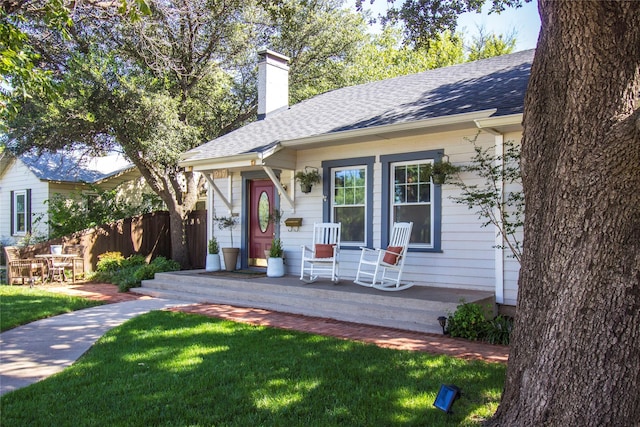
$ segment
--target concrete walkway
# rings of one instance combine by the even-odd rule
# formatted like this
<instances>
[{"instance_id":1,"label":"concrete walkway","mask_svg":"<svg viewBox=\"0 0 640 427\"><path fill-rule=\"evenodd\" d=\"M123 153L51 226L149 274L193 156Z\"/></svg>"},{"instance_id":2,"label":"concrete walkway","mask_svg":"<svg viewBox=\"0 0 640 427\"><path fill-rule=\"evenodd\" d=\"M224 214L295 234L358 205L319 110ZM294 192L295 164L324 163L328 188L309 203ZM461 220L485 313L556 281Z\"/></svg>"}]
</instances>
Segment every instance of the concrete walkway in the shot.
<instances>
[{"instance_id":1,"label":"concrete walkway","mask_svg":"<svg viewBox=\"0 0 640 427\"><path fill-rule=\"evenodd\" d=\"M130 301L102 305L41 320L9 330L0 334L0 395L34 383L68 367L91 347L95 341L109 330L136 316L155 310L165 309L185 304L183 301L156 299L138 299Z\"/></svg>"}]
</instances>

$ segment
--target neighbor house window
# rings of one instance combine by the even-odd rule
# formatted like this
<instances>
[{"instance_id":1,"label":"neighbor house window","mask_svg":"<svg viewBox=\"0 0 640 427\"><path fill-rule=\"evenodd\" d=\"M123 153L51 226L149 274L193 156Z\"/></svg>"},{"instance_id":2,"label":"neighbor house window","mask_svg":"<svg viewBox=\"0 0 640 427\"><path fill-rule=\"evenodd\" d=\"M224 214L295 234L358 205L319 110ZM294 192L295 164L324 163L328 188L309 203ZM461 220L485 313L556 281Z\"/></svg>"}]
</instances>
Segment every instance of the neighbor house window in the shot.
<instances>
[{"instance_id":1,"label":"neighbor house window","mask_svg":"<svg viewBox=\"0 0 640 427\"><path fill-rule=\"evenodd\" d=\"M410 248L417 250L440 250L440 204L441 186L433 184L428 173L429 166L435 161L441 158L442 151L428 151L381 156L381 161L383 165L383 227L382 234L383 244L387 243L390 231L394 222L413 222L413 226L410 244Z\"/></svg>"},{"instance_id":2,"label":"neighbor house window","mask_svg":"<svg viewBox=\"0 0 640 427\"><path fill-rule=\"evenodd\" d=\"M11 227L12 235L25 235L30 229L30 190L11 191Z\"/></svg>"},{"instance_id":3,"label":"neighbor house window","mask_svg":"<svg viewBox=\"0 0 640 427\"><path fill-rule=\"evenodd\" d=\"M355 247L371 245L372 235L371 225L372 221L372 183L373 157L362 158L323 162L324 178L324 193L327 198L324 211L324 221L329 222L341 223L341 245L347 247Z\"/></svg>"}]
</instances>

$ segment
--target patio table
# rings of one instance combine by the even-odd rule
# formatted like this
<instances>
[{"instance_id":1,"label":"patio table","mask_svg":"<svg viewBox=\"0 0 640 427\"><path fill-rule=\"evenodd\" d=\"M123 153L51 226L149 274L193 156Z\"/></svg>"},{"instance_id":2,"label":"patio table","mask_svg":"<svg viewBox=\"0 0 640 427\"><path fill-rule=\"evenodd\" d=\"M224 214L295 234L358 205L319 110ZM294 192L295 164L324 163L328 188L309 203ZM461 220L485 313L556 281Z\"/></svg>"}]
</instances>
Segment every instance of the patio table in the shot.
<instances>
[{"instance_id":1,"label":"patio table","mask_svg":"<svg viewBox=\"0 0 640 427\"><path fill-rule=\"evenodd\" d=\"M59 254L39 254L34 256L37 258L45 259L48 267L48 277L51 282L55 279L55 270L60 269L65 283L67 279L63 269L68 266L72 268L72 283L75 283L76 269L74 259L81 259L83 258L75 254L66 254L63 253Z\"/></svg>"}]
</instances>

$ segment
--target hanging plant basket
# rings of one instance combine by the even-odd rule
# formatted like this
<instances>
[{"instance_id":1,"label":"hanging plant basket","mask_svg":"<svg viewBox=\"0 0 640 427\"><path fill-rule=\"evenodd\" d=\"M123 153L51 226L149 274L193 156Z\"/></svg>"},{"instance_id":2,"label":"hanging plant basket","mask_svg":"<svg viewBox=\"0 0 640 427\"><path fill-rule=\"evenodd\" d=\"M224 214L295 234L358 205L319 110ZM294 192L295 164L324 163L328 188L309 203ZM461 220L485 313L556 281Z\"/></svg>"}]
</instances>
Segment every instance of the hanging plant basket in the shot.
<instances>
[{"instance_id":1,"label":"hanging plant basket","mask_svg":"<svg viewBox=\"0 0 640 427\"><path fill-rule=\"evenodd\" d=\"M434 163L431 166L430 176L434 184L444 184L447 182L447 178L459 172L460 168L451 164L449 161L439 161Z\"/></svg>"},{"instance_id":2,"label":"hanging plant basket","mask_svg":"<svg viewBox=\"0 0 640 427\"><path fill-rule=\"evenodd\" d=\"M321 177L317 169L318 168L306 167L304 171L300 171L295 174L295 178L300 184L301 192L305 194L311 192L312 185L321 182Z\"/></svg>"}]
</instances>

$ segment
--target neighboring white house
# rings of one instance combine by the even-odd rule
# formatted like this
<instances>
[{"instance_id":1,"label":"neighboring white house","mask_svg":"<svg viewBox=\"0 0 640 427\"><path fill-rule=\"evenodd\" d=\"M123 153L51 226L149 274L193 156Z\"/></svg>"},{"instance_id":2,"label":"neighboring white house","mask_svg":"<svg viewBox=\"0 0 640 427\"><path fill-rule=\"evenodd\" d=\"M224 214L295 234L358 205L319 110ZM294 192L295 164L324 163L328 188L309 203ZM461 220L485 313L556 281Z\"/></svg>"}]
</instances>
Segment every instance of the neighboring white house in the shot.
<instances>
[{"instance_id":1,"label":"neighboring white house","mask_svg":"<svg viewBox=\"0 0 640 427\"><path fill-rule=\"evenodd\" d=\"M4 245L18 242L28 233L38 236L48 236L47 216L47 201L57 193L64 195L74 193L91 191L89 185L96 185L104 189L123 188L123 194L140 194L145 184L136 168L119 156L110 156L102 158L94 158L88 161L69 154L47 153L40 155L29 153L15 157L6 151L0 155L0 239Z\"/></svg>"},{"instance_id":2,"label":"neighboring white house","mask_svg":"<svg viewBox=\"0 0 640 427\"><path fill-rule=\"evenodd\" d=\"M393 221L410 220L415 223L410 252L406 260L404 279L422 285L495 291L497 303L516 305L518 266L507 251L496 248L501 242L494 227L483 227L475 212L451 200L458 190L455 186L434 184L420 176L420 166L448 157L453 164L467 164L475 152L470 140L479 132L477 143L484 147L500 147L508 140L520 142L524 98L534 52L527 51L331 91L288 107L287 102L288 58L268 50L259 53L259 120L183 154L180 165L204 173L213 191L209 192L209 233L215 233L222 247L229 245L229 233L220 231L212 225L212 216L238 215L242 225L234 230L234 243L241 248L240 267L264 265L264 251L275 234L283 240L288 274L299 274L301 245L310 243L313 224L317 222L342 222L340 276L343 281L355 278L361 246L386 247ZM294 180L295 172L316 167L323 180L305 195ZM265 202L270 208L266 211L282 210L284 220L275 228L263 218ZM301 227L285 225L286 219L302 218ZM471 183L475 177L467 175L461 177Z\"/></svg>"}]
</instances>

